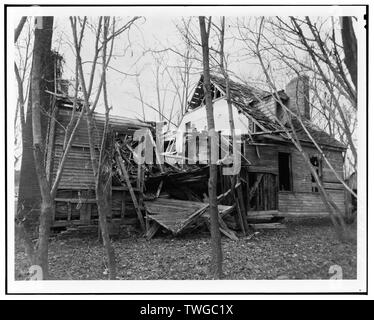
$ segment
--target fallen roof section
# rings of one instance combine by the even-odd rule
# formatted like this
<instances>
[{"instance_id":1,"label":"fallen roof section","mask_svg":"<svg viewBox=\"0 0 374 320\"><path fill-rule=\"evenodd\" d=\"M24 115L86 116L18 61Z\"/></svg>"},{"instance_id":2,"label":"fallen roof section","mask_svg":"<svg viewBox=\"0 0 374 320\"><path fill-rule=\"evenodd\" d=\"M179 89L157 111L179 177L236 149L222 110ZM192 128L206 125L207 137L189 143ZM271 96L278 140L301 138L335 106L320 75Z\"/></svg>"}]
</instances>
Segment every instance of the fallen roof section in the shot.
<instances>
[{"instance_id":1,"label":"fallen roof section","mask_svg":"<svg viewBox=\"0 0 374 320\"><path fill-rule=\"evenodd\" d=\"M162 198L158 198L152 201L145 201L144 204L148 214L148 219L156 222L160 225L174 234L179 234L188 226L197 221L206 211L209 207L209 203ZM221 216L231 210L231 206L218 205L218 210Z\"/></svg>"}]
</instances>

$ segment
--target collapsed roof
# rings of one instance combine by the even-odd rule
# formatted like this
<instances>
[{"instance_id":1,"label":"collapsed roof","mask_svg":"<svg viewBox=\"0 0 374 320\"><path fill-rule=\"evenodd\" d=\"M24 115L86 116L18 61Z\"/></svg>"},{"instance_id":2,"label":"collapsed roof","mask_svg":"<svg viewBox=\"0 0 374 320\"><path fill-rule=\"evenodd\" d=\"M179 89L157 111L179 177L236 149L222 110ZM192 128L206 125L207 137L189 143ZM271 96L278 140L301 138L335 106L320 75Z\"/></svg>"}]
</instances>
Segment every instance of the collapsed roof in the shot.
<instances>
[{"instance_id":1,"label":"collapsed roof","mask_svg":"<svg viewBox=\"0 0 374 320\"><path fill-rule=\"evenodd\" d=\"M257 122L266 129L270 131L282 131L280 125L275 121L271 119L259 108L259 104L264 102L273 97L275 98L275 95L270 92L247 85L229 80L229 84L232 102L237 109L251 120ZM346 146L312 123L309 119L303 118L303 123L315 141L320 145L342 149L346 149ZM203 76L202 74L197 85L194 93L189 104L190 111L192 111L200 106L204 98ZM312 143L312 141L299 122L296 118L292 118L292 123L297 134L297 138L301 141ZM226 80L222 77L215 75L211 75L212 88L217 87L225 96L226 90ZM285 103L289 98L285 92L282 89L275 94ZM278 135L288 141L290 140L285 133L278 133Z\"/></svg>"}]
</instances>

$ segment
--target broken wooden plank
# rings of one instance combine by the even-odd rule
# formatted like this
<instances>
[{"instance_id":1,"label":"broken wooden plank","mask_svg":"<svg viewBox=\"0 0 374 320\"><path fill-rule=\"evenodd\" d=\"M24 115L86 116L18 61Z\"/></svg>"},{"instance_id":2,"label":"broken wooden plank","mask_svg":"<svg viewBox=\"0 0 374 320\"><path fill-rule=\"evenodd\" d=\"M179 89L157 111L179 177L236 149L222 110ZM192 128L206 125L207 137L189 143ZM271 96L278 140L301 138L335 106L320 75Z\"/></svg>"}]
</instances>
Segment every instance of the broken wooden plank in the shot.
<instances>
[{"instance_id":1,"label":"broken wooden plank","mask_svg":"<svg viewBox=\"0 0 374 320\"><path fill-rule=\"evenodd\" d=\"M178 233L180 232L190 224L194 221L205 212L205 210L209 207L209 203L208 205L205 205L201 208L193 213L189 218L182 222L178 229L177 229L176 233Z\"/></svg>"},{"instance_id":2,"label":"broken wooden plank","mask_svg":"<svg viewBox=\"0 0 374 320\"><path fill-rule=\"evenodd\" d=\"M248 193L248 202L250 202L256 191L264 175L265 174L258 174L256 180L254 184Z\"/></svg>"},{"instance_id":3,"label":"broken wooden plank","mask_svg":"<svg viewBox=\"0 0 374 320\"><path fill-rule=\"evenodd\" d=\"M237 241L240 239L235 235L233 231L229 229L225 229L221 227L219 227L219 230L226 236L232 240Z\"/></svg>"},{"instance_id":4,"label":"broken wooden plank","mask_svg":"<svg viewBox=\"0 0 374 320\"><path fill-rule=\"evenodd\" d=\"M147 219L155 221L162 226L171 231L175 234L179 233L205 213L209 207L209 203L205 203L193 201L160 198L150 201L145 201L145 205L147 213ZM233 211L233 207L224 206L218 205L219 211L225 211L225 215ZM218 201L222 200L225 196L231 192L231 190L229 190L217 197Z\"/></svg>"},{"instance_id":5,"label":"broken wooden plank","mask_svg":"<svg viewBox=\"0 0 374 320\"><path fill-rule=\"evenodd\" d=\"M219 209L220 215L223 218L227 215L233 212L234 211L236 206L234 205L230 206L224 206L228 208L224 208L221 212ZM217 207L221 207L223 206L219 206Z\"/></svg>"},{"instance_id":6,"label":"broken wooden plank","mask_svg":"<svg viewBox=\"0 0 374 320\"><path fill-rule=\"evenodd\" d=\"M248 215L249 214L247 218L258 217L267 217L282 216L282 213L277 210L266 210L262 211L248 211Z\"/></svg>"},{"instance_id":7,"label":"broken wooden plank","mask_svg":"<svg viewBox=\"0 0 374 320\"><path fill-rule=\"evenodd\" d=\"M218 219L219 221L219 228L222 233L229 238L236 241L239 240L235 232L228 227L222 218L222 217L220 214ZM204 222L209 230L210 230L210 217L209 215L205 213L204 216Z\"/></svg>"},{"instance_id":8,"label":"broken wooden plank","mask_svg":"<svg viewBox=\"0 0 374 320\"><path fill-rule=\"evenodd\" d=\"M91 199L73 198L55 198L55 202L61 202L78 203L82 204L87 203L95 203L98 201L95 199Z\"/></svg>"},{"instance_id":9,"label":"broken wooden plank","mask_svg":"<svg viewBox=\"0 0 374 320\"><path fill-rule=\"evenodd\" d=\"M222 232L231 239L236 241L239 240L234 231L230 230L222 218L220 214L218 216L218 220L220 227L221 232Z\"/></svg>"},{"instance_id":10,"label":"broken wooden plank","mask_svg":"<svg viewBox=\"0 0 374 320\"><path fill-rule=\"evenodd\" d=\"M205 204L201 209L197 211L192 215L191 214L190 218L183 223L178 231L179 232L184 228L194 221L197 217L201 216L209 207L209 203L207 204ZM229 190L222 194L217 197L217 203L221 200L231 192L231 190Z\"/></svg>"},{"instance_id":11,"label":"broken wooden plank","mask_svg":"<svg viewBox=\"0 0 374 320\"><path fill-rule=\"evenodd\" d=\"M149 137L155 152L156 158L156 162L162 174L164 172L163 163L163 162L158 151L158 148L154 140L150 130L147 130L148 132Z\"/></svg>"},{"instance_id":12,"label":"broken wooden plank","mask_svg":"<svg viewBox=\"0 0 374 320\"><path fill-rule=\"evenodd\" d=\"M241 219L243 222L244 229L244 233L247 234L249 230L248 224L247 221L247 216L244 201L242 190L242 185L240 184L236 190L237 190L238 197L240 209Z\"/></svg>"},{"instance_id":13,"label":"broken wooden plank","mask_svg":"<svg viewBox=\"0 0 374 320\"><path fill-rule=\"evenodd\" d=\"M150 226L147 232L146 233L146 239L149 240L156 234L160 227L160 225L154 221L151 224L150 222Z\"/></svg>"},{"instance_id":14,"label":"broken wooden plank","mask_svg":"<svg viewBox=\"0 0 374 320\"><path fill-rule=\"evenodd\" d=\"M257 224L250 224L251 227L257 230L258 229L284 229L287 227L284 224L280 223L259 223Z\"/></svg>"},{"instance_id":15,"label":"broken wooden plank","mask_svg":"<svg viewBox=\"0 0 374 320\"><path fill-rule=\"evenodd\" d=\"M117 150L116 157L116 161L120 168L124 179L129 190L134 206L137 213L138 218L141 225L142 230L145 231L145 225L142 213L139 207L138 202L132 187L127 171L124 165L120 155L120 151L118 146L116 143L116 152Z\"/></svg>"},{"instance_id":16,"label":"broken wooden plank","mask_svg":"<svg viewBox=\"0 0 374 320\"><path fill-rule=\"evenodd\" d=\"M144 201L144 169L142 164L138 164L138 170L137 175L138 179L137 180L137 186L139 190L139 206L142 210L144 206L143 199Z\"/></svg>"},{"instance_id":17,"label":"broken wooden plank","mask_svg":"<svg viewBox=\"0 0 374 320\"><path fill-rule=\"evenodd\" d=\"M163 180L161 180L158 187L156 194L156 197L157 199L160 195L163 185Z\"/></svg>"}]
</instances>

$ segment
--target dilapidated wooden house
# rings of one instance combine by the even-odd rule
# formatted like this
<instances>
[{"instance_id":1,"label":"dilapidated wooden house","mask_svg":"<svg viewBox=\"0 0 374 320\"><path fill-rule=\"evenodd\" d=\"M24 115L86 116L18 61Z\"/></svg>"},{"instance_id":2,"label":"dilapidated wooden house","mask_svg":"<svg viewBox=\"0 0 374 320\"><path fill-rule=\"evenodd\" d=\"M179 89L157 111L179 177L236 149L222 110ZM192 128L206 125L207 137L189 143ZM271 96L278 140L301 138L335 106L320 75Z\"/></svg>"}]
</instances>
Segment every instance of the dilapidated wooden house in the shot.
<instances>
[{"instance_id":1,"label":"dilapidated wooden house","mask_svg":"<svg viewBox=\"0 0 374 320\"><path fill-rule=\"evenodd\" d=\"M343 154L346 150L345 146L312 123L310 119L309 92L308 76L301 76L289 82L284 90L280 91L275 95L269 92L241 84L230 80L229 84L233 106L234 127L242 132L242 157L240 173L247 216L287 216L320 215L328 213L313 177L301 154L280 125L280 120L287 128L290 120L295 128L297 137L319 175L326 189L337 206L344 212L344 189L337 176L343 179ZM207 123L203 84L203 76L201 76L189 105L189 109L182 120L179 130L183 132L203 131L207 129ZM213 101L215 128L218 132L230 129L228 115L228 106L226 98L226 82L224 78L212 75L211 80L211 89ZM290 110L300 115L304 125L317 143L332 166L332 171L299 122L294 117L286 118L287 109L282 107L282 103ZM180 154L186 154L185 139L177 144Z\"/></svg>"},{"instance_id":2,"label":"dilapidated wooden house","mask_svg":"<svg viewBox=\"0 0 374 320\"><path fill-rule=\"evenodd\" d=\"M152 144L145 145L152 149L152 153L155 158L151 163L140 165L135 162L135 149L140 142L134 140L134 132L141 129L149 134L149 142L155 141L155 123L142 121L119 116L111 115L109 121L111 145L115 146L111 152L111 160L112 172L109 183L109 195L112 206L112 210L107 218L111 226L128 225L145 228L153 223L145 219L146 213L145 202L158 198L163 191L180 199L185 199L187 194L194 194L189 191L194 184L198 190L200 181L207 181L207 167L191 166L184 168L165 163L157 163L156 158L160 156ZM95 177L93 173L91 160L86 116L84 114L75 133L67 157L54 201L55 207L52 223L52 228L64 228L84 226L94 226L98 224L98 212L95 193ZM79 100L74 111L73 98L64 93L57 93L47 90L46 94L50 96L49 120L45 132L45 160L47 176L50 181L54 181L62 156L67 128L70 121L75 124L81 113L82 104ZM26 164L23 171L28 178L27 182L20 195L19 202L27 210L26 223L36 224L41 199L32 153L27 153L24 160ZM93 114L94 124L94 143L98 153L101 146L105 120L104 114L96 112ZM196 204L190 207L190 203L183 203L189 207L188 213L196 209ZM86 230L82 228L77 230Z\"/></svg>"},{"instance_id":3,"label":"dilapidated wooden house","mask_svg":"<svg viewBox=\"0 0 374 320\"><path fill-rule=\"evenodd\" d=\"M140 143L132 138L137 129L147 129L151 137L156 138L155 123L141 121L124 117L110 116L111 140L116 147L112 157L112 169L110 195L112 210L107 220L113 225L131 224L142 228L150 239L161 227L177 234L192 226L210 225L207 212L208 176L207 158L202 147L197 153L198 162L190 164L185 146L190 130L206 131L206 112L204 106L203 78L201 77L190 102L188 111L180 124L178 137L182 137L182 142L177 138L169 142L175 146L161 164L157 160L166 154L156 148L152 149L154 160L152 164L136 165L134 149ZM223 165L219 166L218 194L221 232L233 239L237 237L231 229L241 229L246 233L247 224L243 222L257 217L273 219L290 215L295 216L327 213L317 187L300 153L277 124L276 117L282 121L286 118L283 109L271 93L230 81L235 128L242 130L240 179L232 190L230 177L222 174ZM91 164L86 120L83 116L73 141L57 192L52 227L60 227L97 225L98 214L95 196L95 182ZM284 91L277 92L284 104L296 112L301 112L304 124L335 170L329 168L303 129L296 122L297 136L336 205L344 212L344 190L336 175L342 176L345 146L311 123L309 114L308 77L301 77L290 82ZM61 157L66 127L72 117L77 119L79 112L73 110L73 101L67 94L47 92L50 96L50 120L45 130L46 146L45 158L48 177L53 180ZM216 131L229 130L225 80L217 76L212 76L212 90ZM35 174L34 179L28 178L27 192L22 192L20 199L41 199ZM104 114L94 113L95 127L94 134L96 147L99 151L104 125ZM28 162L23 171L30 176L33 170L32 157ZM218 157L223 159L228 148L223 142ZM170 161L173 157L183 161Z\"/></svg>"}]
</instances>

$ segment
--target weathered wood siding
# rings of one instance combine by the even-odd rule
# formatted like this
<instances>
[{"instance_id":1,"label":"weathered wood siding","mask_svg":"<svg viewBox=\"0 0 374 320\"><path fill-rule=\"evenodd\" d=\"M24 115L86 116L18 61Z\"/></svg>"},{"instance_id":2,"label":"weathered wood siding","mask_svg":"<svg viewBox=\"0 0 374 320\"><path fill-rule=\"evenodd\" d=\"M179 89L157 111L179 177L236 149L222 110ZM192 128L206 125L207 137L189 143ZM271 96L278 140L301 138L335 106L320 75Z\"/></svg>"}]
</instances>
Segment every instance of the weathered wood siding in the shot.
<instances>
[{"instance_id":1,"label":"weathered wood siding","mask_svg":"<svg viewBox=\"0 0 374 320\"><path fill-rule=\"evenodd\" d=\"M332 151L328 150L325 150L325 154L330 163L341 179L343 180L343 168L344 160L341 152ZM327 183L336 183L340 184L340 183L333 171L330 169L325 161L323 161L323 181Z\"/></svg>"},{"instance_id":2,"label":"weathered wood siding","mask_svg":"<svg viewBox=\"0 0 374 320\"><path fill-rule=\"evenodd\" d=\"M65 163L56 198L55 226L62 225L66 223L83 224L87 224L91 223L98 218L97 206L95 200L95 182L91 163L87 129L87 121L85 116L83 116L75 135ZM71 108L60 107L56 116L56 120L53 138L53 143L51 151L52 155L50 164L51 170L51 176L54 181L62 154L65 132L67 126L71 118L72 110ZM112 211L109 219L120 219L124 223L137 223L136 212L127 188L123 187L112 187ZM135 120L121 117L111 117L110 122L112 129L119 133L127 133L131 134L135 130L145 126ZM95 114L95 120L94 139L98 156L104 124L104 115L99 114ZM76 120L80 112L76 112Z\"/></svg>"},{"instance_id":3,"label":"weathered wood siding","mask_svg":"<svg viewBox=\"0 0 374 320\"><path fill-rule=\"evenodd\" d=\"M73 140L71 149L70 149L59 186L60 189L90 189L95 187L93 172L91 164L87 128L87 121L84 115L80 123ZM57 120L55 128L54 141L52 153L53 154L51 168L52 166L52 177L55 178L62 152L64 142L65 130L71 118L72 109L60 108L56 117ZM110 118L110 124L113 130L120 133L131 133L143 126L135 120L116 116ZM95 145L97 148L97 154L98 156L104 125L104 115L96 113L94 117L95 121L94 136ZM75 118L77 119L79 112L76 112Z\"/></svg>"},{"instance_id":4,"label":"weathered wood siding","mask_svg":"<svg viewBox=\"0 0 374 320\"><path fill-rule=\"evenodd\" d=\"M95 186L94 178L91 164L87 130L87 121L84 115L80 123L73 140L71 148L67 157L59 187L61 189L93 189ZM65 134L65 130L71 118L71 110L60 109L56 117L57 121L55 132L52 169L53 180L56 175L63 148ZM103 123L97 123L96 130L94 130L95 145L99 146L103 129ZM78 113L77 111L76 120Z\"/></svg>"},{"instance_id":5,"label":"weathered wood siding","mask_svg":"<svg viewBox=\"0 0 374 320\"><path fill-rule=\"evenodd\" d=\"M319 194L314 192L279 192L279 211L282 212L298 215L307 214L329 214ZM344 191L334 191L330 190L329 194L334 202L338 206L342 213L344 213L345 204L344 203Z\"/></svg>"},{"instance_id":6,"label":"weathered wood siding","mask_svg":"<svg viewBox=\"0 0 374 320\"><path fill-rule=\"evenodd\" d=\"M292 192L279 192L279 211L299 214L300 212L309 213L326 213L326 209L318 192L312 192L312 187L311 174L302 156L294 146L290 145L285 145L275 143L270 145L258 145L256 151L256 147L247 143L245 146L245 156L251 163L247 169L252 172L261 172L263 173L270 172L278 175L279 171L278 164L278 152L285 152L291 154L292 175ZM344 212L344 192L343 187L325 161L322 162L322 180L327 190L340 209ZM324 153L341 178L343 174L343 157L340 151L325 149ZM310 156L318 154L317 149L304 145L304 149Z\"/></svg>"}]
</instances>

